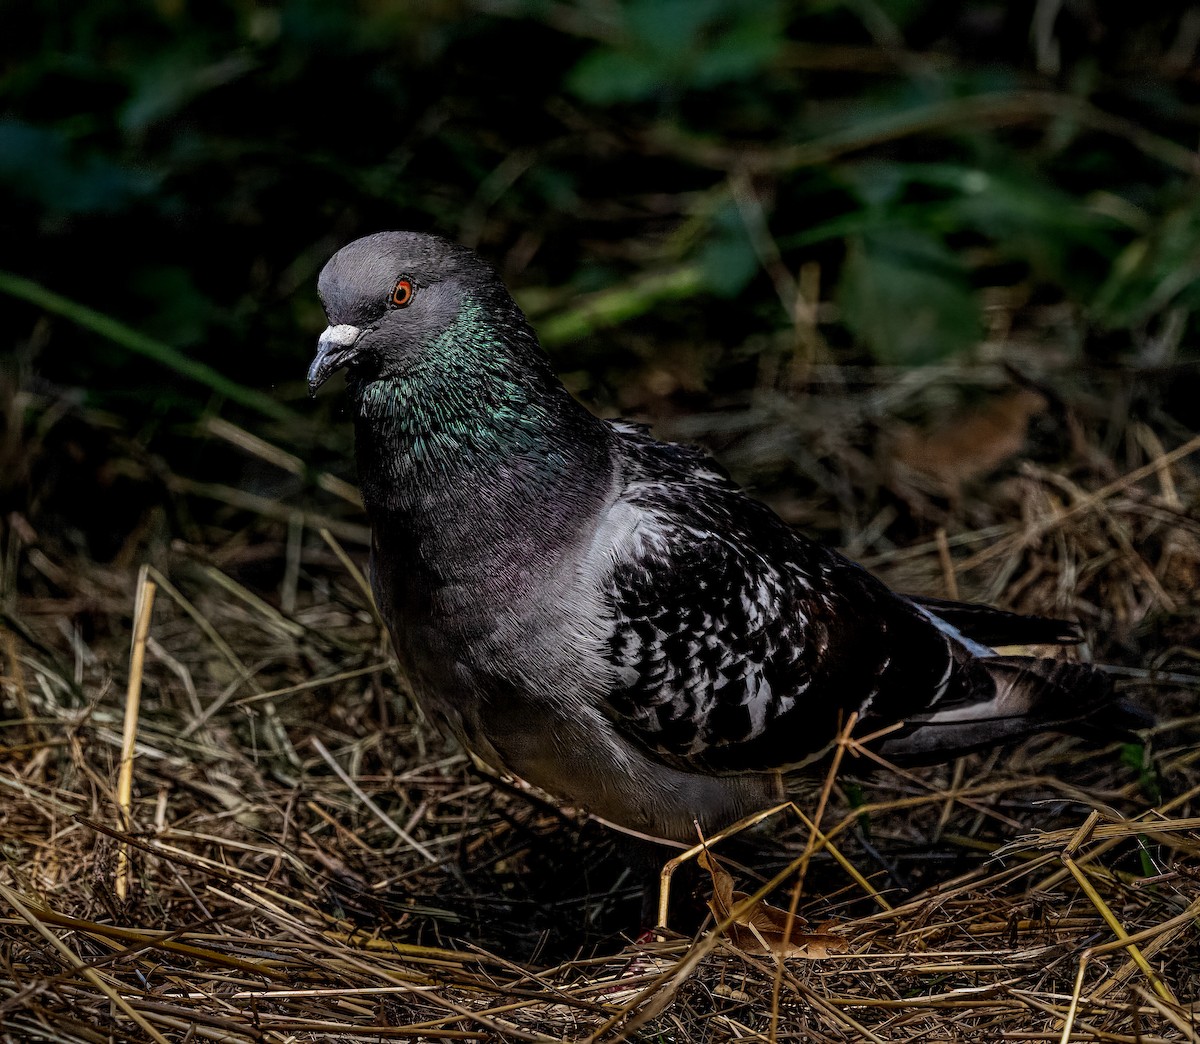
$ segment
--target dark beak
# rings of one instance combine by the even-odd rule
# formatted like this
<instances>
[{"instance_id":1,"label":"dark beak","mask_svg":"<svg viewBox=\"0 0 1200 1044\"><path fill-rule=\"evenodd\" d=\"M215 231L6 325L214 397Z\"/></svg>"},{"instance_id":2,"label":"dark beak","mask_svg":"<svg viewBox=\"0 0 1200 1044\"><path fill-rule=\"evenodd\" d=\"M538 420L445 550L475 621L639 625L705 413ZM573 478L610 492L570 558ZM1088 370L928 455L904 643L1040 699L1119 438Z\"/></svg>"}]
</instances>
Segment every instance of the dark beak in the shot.
<instances>
[{"instance_id":1,"label":"dark beak","mask_svg":"<svg viewBox=\"0 0 1200 1044\"><path fill-rule=\"evenodd\" d=\"M362 333L360 328L349 325L328 326L319 339L317 353L308 372L309 395L313 397L324 382L349 362L355 353L355 347Z\"/></svg>"}]
</instances>

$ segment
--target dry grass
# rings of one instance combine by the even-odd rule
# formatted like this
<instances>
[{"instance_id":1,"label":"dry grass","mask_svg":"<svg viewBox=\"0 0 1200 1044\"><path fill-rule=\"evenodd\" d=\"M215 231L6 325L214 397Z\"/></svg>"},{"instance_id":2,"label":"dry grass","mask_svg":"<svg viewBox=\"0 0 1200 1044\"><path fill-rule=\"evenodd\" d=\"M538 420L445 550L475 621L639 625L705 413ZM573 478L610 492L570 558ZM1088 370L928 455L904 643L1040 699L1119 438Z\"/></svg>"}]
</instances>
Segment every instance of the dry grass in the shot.
<instances>
[{"instance_id":1,"label":"dry grass","mask_svg":"<svg viewBox=\"0 0 1200 1044\"><path fill-rule=\"evenodd\" d=\"M849 750L813 833L802 816L785 810L756 870L739 869L739 888L764 888L777 873L776 903L795 899L790 859L806 866L797 911L847 941L846 952L783 961L734 949L721 930L634 944L639 892L610 833L479 775L394 696L400 687L363 587L352 493L327 476L312 483L330 494L326 519L270 498L169 477L176 497L226 500L229 513L189 530L193 537L96 564L15 517L6 528L0 783L0 1023L5 1039L60 1041L282 1041L383 1039L892 1041L897 1040L1195 1041L1200 1038L1200 722L1194 701L1200 483L1186 438L1166 449L1145 429L1129 425L1118 456L1079 436L1103 467L1026 466L962 510L948 508L946 534L905 549L889 546L881 523L854 550L875 569L906 588L987 596L1027 610L1068 612L1098 635L1096 656L1117 663L1132 693L1160 716L1145 752L1051 737L933 769L870 772ZM225 427L209 433L261 458L273 452ZM146 641L134 641L139 596Z\"/></svg>"}]
</instances>

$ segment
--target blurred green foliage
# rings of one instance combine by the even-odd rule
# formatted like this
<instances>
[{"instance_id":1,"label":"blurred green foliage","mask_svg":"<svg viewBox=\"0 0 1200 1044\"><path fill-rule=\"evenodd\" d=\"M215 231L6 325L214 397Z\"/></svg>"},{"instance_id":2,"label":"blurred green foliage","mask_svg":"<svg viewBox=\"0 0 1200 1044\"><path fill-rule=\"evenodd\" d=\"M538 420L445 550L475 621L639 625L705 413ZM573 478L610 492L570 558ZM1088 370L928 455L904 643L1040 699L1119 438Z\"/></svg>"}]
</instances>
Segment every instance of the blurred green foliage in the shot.
<instances>
[{"instance_id":1,"label":"blurred green foliage","mask_svg":"<svg viewBox=\"0 0 1200 1044\"><path fill-rule=\"evenodd\" d=\"M1200 297L1200 221L1195 145L1200 135L1199 15L1193 5L921 0L478 0L333 4L314 0L56 4L33 0L22 15L38 32L6 34L0 94L0 181L5 191L0 268L116 320L249 388L298 399L313 337L322 325L313 282L326 256L352 237L389 226L435 230L479 247L524 296L560 362L603 399L607 369L634 345L672 341L719 345L729 353L791 330L796 305L790 280L806 264L819 272L822 338L833 358L919 365L971 350L984 334L989 299L1062 304L1076 320L1083 349L1099 357L1172 338L1172 350L1194 358ZM41 307L7 283L5 335L23 373L52 387L80 388L96 403L166 417L195 415L228 392L171 362L62 315L39 327Z\"/></svg>"},{"instance_id":2,"label":"blurred green foliage","mask_svg":"<svg viewBox=\"0 0 1200 1044\"><path fill-rule=\"evenodd\" d=\"M652 102L662 95L711 90L732 82L749 80L765 70L777 57L786 39L788 6L779 0L632 0L611 10L615 23L611 41L591 49L578 62L565 78L568 88L586 102L600 106L620 102Z\"/></svg>"}]
</instances>

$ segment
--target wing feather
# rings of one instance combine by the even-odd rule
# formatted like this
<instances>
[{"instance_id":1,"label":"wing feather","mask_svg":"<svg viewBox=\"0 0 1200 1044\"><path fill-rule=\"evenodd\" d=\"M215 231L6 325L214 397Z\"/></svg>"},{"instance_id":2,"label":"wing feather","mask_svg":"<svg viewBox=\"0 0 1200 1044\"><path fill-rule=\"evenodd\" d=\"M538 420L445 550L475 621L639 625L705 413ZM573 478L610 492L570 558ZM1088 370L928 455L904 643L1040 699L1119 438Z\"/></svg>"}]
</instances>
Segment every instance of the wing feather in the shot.
<instances>
[{"instance_id":1,"label":"wing feather","mask_svg":"<svg viewBox=\"0 0 1200 1044\"><path fill-rule=\"evenodd\" d=\"M641 516L622 552L616 554L608 593L614 624L608 651L618 682L607 698L605 710L622 731L669 763L698 771L729 772L795 768L822 754L853 710L874 726L922 713L951 695L958 666L953 645L923 613L852 562L794 532L763 505L748 498L697 452L637 438L641 433L629 433L639 468L623 494L623 509L636 508Z\"/></svg>"}]
</instances>

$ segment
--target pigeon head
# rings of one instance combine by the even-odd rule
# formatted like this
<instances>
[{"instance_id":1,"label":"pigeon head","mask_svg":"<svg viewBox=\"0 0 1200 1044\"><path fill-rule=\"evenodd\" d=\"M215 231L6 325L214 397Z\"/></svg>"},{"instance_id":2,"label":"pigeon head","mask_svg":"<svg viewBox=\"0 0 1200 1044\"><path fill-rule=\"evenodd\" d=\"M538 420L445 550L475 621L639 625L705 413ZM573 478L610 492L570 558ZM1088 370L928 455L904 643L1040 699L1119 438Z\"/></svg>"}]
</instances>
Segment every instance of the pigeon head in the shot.
<instances>
[{"instance_id":1,"label":"pigeon head","mask_svg":"<svg viewBox=\"0 0 1200 1044\"><path fill-rule=\"evenodd\" d=\"M464 331L475 335L465 340L486 340L483 329L464 330L473 323L532 337L524 318L492 268L469 249L436 236L409 232L381 232L356 240L335 253L319 275L318 289L330 326L322 333L308 376L310 395L343 367L359 382L403 376L449 339L462 344Z\"/></svg>"}]
</instances>

